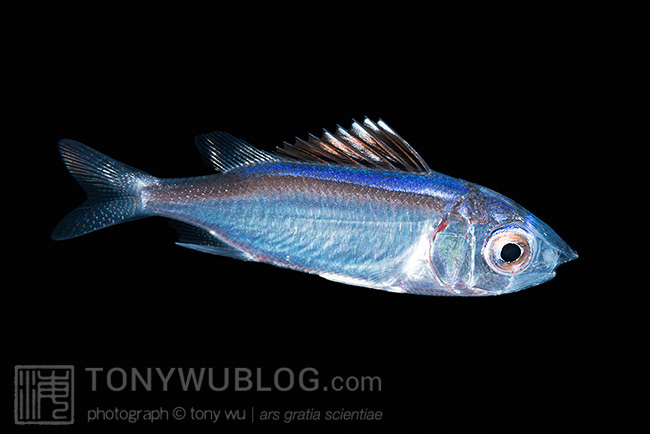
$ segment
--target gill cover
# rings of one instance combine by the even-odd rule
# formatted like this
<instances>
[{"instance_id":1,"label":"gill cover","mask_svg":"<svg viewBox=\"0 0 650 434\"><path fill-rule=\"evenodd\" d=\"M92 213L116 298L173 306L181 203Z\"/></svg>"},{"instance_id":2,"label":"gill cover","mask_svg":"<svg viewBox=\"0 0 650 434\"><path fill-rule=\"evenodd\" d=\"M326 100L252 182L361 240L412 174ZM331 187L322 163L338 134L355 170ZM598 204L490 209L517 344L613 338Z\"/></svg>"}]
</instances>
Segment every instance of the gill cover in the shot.
<instances>
[{"instance_id":1,"label":"gill cover","mask_svg":"<svg viewBox=\"0 0 650 434\"><path fill-rule=\"evenodd\" d=\"M431 258L433 268L437 277L442 283L450 288L462 289L467 287L472 280L474 260L473 256L475 241L473 227L463 216L457 216L443 221L433 235Z\"/></svg>"}]
</instances>

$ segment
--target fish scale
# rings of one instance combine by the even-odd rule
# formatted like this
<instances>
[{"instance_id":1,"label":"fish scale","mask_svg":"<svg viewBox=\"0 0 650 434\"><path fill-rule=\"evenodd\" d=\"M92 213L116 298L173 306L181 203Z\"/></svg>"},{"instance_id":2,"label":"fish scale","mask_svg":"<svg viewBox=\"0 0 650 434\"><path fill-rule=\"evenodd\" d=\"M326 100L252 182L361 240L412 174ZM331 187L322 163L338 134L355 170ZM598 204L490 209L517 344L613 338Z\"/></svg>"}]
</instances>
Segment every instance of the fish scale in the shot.
<instances>
[{"instance_id":1,"label":"fish scale","mask_svg":"<svg viewBox=\"0 0 650 434\"><path fill-rule=\"evenodd\" d=\"M226 198L217 192L207 208L203 202L207 200L204 187L195 187L194 195L202 201L187 199L179 201L177 194L169 195L164 183L153 187L147 207L158 215L181 219L180 215L190 216L186 222L199 225L254 257L278 265L310 272L329 273L344 270L351 278L360 279L379 274L379 262L384 272L391 272L385 265L393 260L395 267L413 240L407 239L419 236L414 224L425 225L440 217L420 205L409 210L403 205L414 196L353 183L328 181L308 182L301 178L277 175L277 168L269 166L266 171L257 171L257 183L249 179L241 181L251 174L244 171L234 171L224 175L218 182L222 185L247 185L240 195L229 194ZM188 181L188 185L201 184L195 181ZM304 168L312 172L318 168ZM229 192L237 188L228 187Z\"/></svg>"}]
</instances>

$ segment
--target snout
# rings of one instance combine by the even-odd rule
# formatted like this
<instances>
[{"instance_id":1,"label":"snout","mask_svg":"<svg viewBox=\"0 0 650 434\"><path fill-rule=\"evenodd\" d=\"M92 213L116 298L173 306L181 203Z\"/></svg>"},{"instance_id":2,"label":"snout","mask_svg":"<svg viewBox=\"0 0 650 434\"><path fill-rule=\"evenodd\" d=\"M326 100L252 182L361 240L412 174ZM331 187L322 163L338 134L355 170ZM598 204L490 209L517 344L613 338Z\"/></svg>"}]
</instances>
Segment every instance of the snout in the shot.
<instances>
[{"instance_id":1,"label":"snout","mask_svg":"<svg viewBox=\"0 0 650 434\"><path fill-rule=\"evenodd\" d=\"M559 251L559 253L557 263L558 266L564 263L574 260L578 258L578 254L572 249L567 245L566 246L566 247Z\"/></svg>"}]
</instances>

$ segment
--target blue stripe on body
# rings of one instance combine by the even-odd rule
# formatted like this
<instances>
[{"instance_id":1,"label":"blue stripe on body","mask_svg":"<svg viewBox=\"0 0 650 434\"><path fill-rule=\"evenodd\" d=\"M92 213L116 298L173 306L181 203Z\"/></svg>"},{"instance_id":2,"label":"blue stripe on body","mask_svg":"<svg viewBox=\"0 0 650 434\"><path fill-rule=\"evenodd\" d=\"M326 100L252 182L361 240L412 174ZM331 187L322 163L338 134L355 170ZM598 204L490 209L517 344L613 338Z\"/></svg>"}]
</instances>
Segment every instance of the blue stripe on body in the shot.
<instances>
[{"instance_id":1,"label":"blue stripe on body","mask_svg":"<svg viewBox=\"0 0 650 434\"><path fill-rule=\"evenodd\" d=\"M280 162L246 167L242 169L242 174L262 174L266 173L278 176L302 177L337 182L348 183L361 186L372 187L393 191L434 196L446 201L453 201L468 194L469 190L462 181L433 172L429 174L421 174L392 171L379 171L375 169L316 164L308 164L297 162Z\"/></svg>"}]
</instances>

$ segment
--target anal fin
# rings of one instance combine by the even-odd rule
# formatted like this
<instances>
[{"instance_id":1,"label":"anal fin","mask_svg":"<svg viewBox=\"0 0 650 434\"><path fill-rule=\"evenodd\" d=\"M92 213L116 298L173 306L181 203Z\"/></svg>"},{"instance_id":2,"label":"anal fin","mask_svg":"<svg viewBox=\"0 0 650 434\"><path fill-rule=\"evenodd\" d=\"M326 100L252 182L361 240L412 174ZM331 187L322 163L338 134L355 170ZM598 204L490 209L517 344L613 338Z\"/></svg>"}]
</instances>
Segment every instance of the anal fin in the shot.
<instances>
[{"instance_id":1,"label":"anal fin","mask_svg":"<svg viewBox=\"0 0 650 434\"><path fill-rule=\"evenodd\" d=\"M197 226L182 222L176 221L169 221L173 228L178 232L180 236L176 244L186 248L206 253L234 258L235 259L247 261L256 261L253 257L244 251L222 241L211 231Z\"/></svg>"}]
</instances>

